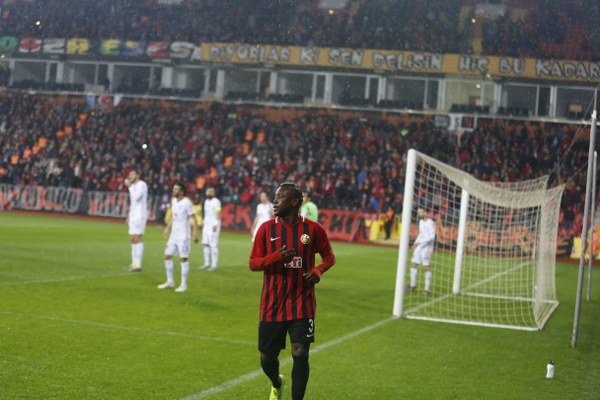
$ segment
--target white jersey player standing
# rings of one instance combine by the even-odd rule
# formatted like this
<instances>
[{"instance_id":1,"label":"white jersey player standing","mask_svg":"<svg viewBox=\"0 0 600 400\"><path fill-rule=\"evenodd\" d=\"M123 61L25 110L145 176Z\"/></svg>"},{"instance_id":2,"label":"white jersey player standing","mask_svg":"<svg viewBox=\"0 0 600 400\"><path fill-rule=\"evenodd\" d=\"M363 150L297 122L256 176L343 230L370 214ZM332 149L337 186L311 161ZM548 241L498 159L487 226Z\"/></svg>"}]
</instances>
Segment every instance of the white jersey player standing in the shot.
<instances>
[{"instance_id":1,"label":"white jersey player standing","mask_svg":"<svg viewBox=\"0 0 600 400\"><path fill-rule=\"evenodd\" d=\"M128 187L130 202L130 206L127 219L128 225L128 232L131 237L131 251L132 263L127 269L132 272L140 272L142 267L142 261L144 249L143 240L147 219L148 212L147 207L148 188L146 183L140 179L139 171L133 169L123 183Z\"/></svg>"},{"instance_id":2,"label":"white jersey player standing","mask_svg":"<svg viewBox=\"0 0 600 400\"><path fill-rule=\"evenodd\" d=\"M425 272L425 285L423 295L429 295L432 278L432 273L430 268L436 234L436 227L435 223L424 208L419 208L417 212L419 219L419 230L418 235L413 245L413 250L412 263L410 273L410 285L405 289L408 291L416 290L418 271L418 265L422 265Z\"/></svg>"},{"instance_id":3,"label":"white jersey player standing","mask_svg":"<svg viewBox=\"0 0 600 400\"><path fill-rule=\"evenodd\" d=\"M273 218L274 218L273 206L269 199L268 194L264 191L260 193L260 202L256 208L256 214L253 223L251 231L252 237L252 241L256 240L255 239L256 233L261 224Z\"/></svg>"},{"instance_id":4,"label":"white jersey player standing","mask_svg":"<svg viewBox=\"0 0 600 400\"><path fill-rule=\"evenodd\" d=\"M175 291L184 293L187 289L187 280L189 272L189 264L188 260L190 252L191 243L190 232L190 224L192 228L192 234L194 243L199 242L198 233L198 228L192 203L185 195L187 190L184 185L180 183L173 184L171 206L171 217L164 231L163 236L168 239L165 250L164 257L164 261L167 279L166 282L158 286L159 289L174 288L174 275L173 256L178 255L180 259L181 267L181 284Z\"/></svg>"},{"instance_id":5,"label":"white jersey player standing","mask_svg":"<svg viewBox=\"0 0 600 400\"><path fill-rule=\"evenodd\" d=\"M221 226L221 203L219 199L215 197L215 189L212 187L208 187L206 191L206 197L203 208L204 212L202 238L202 243L204 246L204 264L199 268L204 269L209 271L213 271L217 269L219 253L218 244Z\"/></svg>"}]
</instances>

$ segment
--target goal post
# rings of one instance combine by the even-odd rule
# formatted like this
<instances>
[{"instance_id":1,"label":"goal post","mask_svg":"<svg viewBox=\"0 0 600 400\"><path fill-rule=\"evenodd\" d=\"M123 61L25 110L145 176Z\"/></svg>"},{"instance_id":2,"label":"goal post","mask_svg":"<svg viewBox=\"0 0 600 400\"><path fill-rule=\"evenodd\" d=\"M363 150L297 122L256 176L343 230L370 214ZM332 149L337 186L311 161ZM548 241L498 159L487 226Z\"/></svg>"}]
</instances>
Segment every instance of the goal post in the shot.
<instances>
[{"instance_id":1,"label":"goal post","mask_svg":"<svg viewBox=\"0 0 600 400\"><path fill-rule=\"evenodd\" d=\"M558 305L555 288L556 237L563 186L547 189L547 176L528 181L504 183L485 182L440 161L411 149L408 153L393 314L394 316L466 324L529 330L540 330ZM410 243L417 237L419 227L417 213L418 208L423 208L436 224L436 236L430 270L431 286L429 292L423 292L425 275L422 265L411 273L417 284L417 290L405 291L406 283L411 277Z\"/></svg>"}]
</instances>

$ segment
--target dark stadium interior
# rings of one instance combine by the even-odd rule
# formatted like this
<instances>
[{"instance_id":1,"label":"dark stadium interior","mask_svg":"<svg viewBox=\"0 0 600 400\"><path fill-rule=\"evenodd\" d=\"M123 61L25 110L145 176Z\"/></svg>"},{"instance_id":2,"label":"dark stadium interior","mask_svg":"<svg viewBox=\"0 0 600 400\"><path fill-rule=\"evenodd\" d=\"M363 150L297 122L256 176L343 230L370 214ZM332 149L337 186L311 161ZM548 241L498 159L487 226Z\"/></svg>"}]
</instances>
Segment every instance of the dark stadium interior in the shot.
<instances>
[{"instance_id":1,"label":"dark stadium interior","mask_svg":"<svg viewBox=\"0 0 600 400\"><path fill-rule=\"evenodd\" d=\"M179 40L201 42L234 42L267 44L408 50L450 53L473 53L473 6L486 2L474 0L439 0L425 1L354 0L344 9L331 13L318 8L318 0L265 1L261 0L190 0L167 6L158 1L70 0L18 1L3 1L0 35L31 36L45 38L67 36L93 39L112 38L131 40ZM481 51L485 54L591 60L600 59L600 32L593 28L600 15L596 2L583 0L569 1L569 7L562 7L561 2L549 0L511 0L488 2L509 6L507 14L482 26ZM542 21L555 21L548 25Z\"/></svg>"}]
</instances>

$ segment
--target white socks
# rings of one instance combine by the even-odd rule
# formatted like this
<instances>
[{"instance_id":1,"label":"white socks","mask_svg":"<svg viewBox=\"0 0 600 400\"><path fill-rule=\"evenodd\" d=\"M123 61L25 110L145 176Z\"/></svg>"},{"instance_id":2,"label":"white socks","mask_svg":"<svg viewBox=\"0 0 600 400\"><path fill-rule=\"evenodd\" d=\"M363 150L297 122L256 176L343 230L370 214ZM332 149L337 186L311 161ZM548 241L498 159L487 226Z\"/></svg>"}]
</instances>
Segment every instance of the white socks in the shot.
<instances>
[{"instance_id":1,"label":"white socks","mask_svg":"<svg viewBox=\"0 0 600 400\"><path fill-rule=\"evenodd\" d=\"M430 271L426 271L425 274L425 290L428 291L430 290L430 287L432 279L432 272Z\"/></svg>"},{"instance_id":2,"label":"white socks","mask_svg":"<svg viewBox=\"0 0 600 400\"><path fill-rule=\"evenodd\" d=\"M210 262L211 248L207 246L204 246L204 266L209 266L211 265Z\"/></svg>"},{"instance_id":3,"label":"white socks","mask_svg":"<svg viewBox=\"0 0 600 400\"><path fill-rule=\"evenodd\" d=\"M174 260L170 259L168 260L164 260L165 267L167 278L167 283L172 284L174 283L174 270L173 261Z\"/></svg>"},{"instance_id":4,"label":"white socks","mask_svg":"<svg viewBox=\"0 0 600 400\"><path fill-rule=\"evenodd\" d=\"M417 286L418 268L411 268L410 273L410 286L414 288L415 287ZM426 291L430 291L430 289L432 278L432 272L430 271L425 271L425 285L424 290Z\"/></svg>"},{"instance_id":5,"label":"white socks","mask_svg":"<svg viewBox=\"0 0 600 400\"><path fill-rule=\"evenodd\" d=\"M411 268L410 273L410 286L412 287L416 287L417 282L418 270L417 268Z\"/></svg>"},{"instance_id":6,"label":"white socks","mask_svg":"<svg viewBox=\"0 0 600 400\"><path fill-rule=\"evenodd\" d=\"M213 268L217 268L217 264L219 255L219 249L216 247L210 249L211 251L211 262L212 260L211 267Z\"/></svg>"},{"instance_id":7,"label":"white socks","mask_svg":"<svg viewBox=\"0 0 600 400\"><path fill-rule=\"evenodd\" d=\"M185 262L181 262L181 287L187 287L187 280L189 272L189 262L187 261Z\"/></svg>"},{"instance_id":8,"label":"white socks","mask_svg":"<svg viewBox=\"0 0 600 400\"><path fill-rule=\"evenodd\" d=\"M141 243L133 244L131 245L132 265L136 268L141 268L141 265L143 256L144 246L142 241Z\"/></svg>"},{"instance_id":9,"label":"white socks","mask_svg":"<svg viewBox=\"0 0 600 400\"><path fill-rule=\"evenodd\" d=\"M218 247L213 247L205 246L204 249L204 266L209 267L213 270L217 268L218 259L219 255L219 251Z\"/></svg>"}]
</instances>

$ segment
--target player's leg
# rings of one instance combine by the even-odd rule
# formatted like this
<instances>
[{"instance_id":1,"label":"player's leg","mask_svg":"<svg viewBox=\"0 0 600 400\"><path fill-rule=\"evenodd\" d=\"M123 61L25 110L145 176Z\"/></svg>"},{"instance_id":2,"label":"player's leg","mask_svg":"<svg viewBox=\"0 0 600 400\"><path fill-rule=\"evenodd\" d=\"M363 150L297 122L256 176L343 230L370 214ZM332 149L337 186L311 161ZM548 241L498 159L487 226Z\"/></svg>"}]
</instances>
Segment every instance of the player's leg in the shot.
<instances>
[{"instance_id":1,"label":"player's leg","mask_svg":"<svg viewBox=\"0 0 600 400\"><path fill-rule=\"evenodd\" d=\"M422 246L418 246L414 250L411 262L410 275L410 283L405 290L410 291L415 290L417 285L418 271L418 265L422 264Z\"/></svg>"},{"instance_id":2,"label":"player's leg","mask_svg":"<svg viewBox=\"0 0 600 400\"><path fill-rule=\"evenodd\" d=\"M210 229L204 228L203 229L202 236L203 254L204 258L203 265L198 268L203 269L208 269L210 266L210 257L211 253L210 248L210 242L209 238L210 234Z\"/></svg>"},{"instance_id":3,"label":"player's leg","mask_svg":"<svg viewBox=\"0 0 600 400\"><path fill-rule=\"evenodd\" d=\"M176 290L176 292L183 292L187 291L187 280L189 272L189 265L188 260L190 252L190 240L188 239L181 242L179 254L180 255L181 271L181 282L180 286Z\"/></svg>"},{"instance_id":4,"label":"player's leg","mask_svg":"<svg viewBox=\"0 0 600 400\"><path fill-rule=\"evenodd\" d=\"M143 236L141 233L140 235L136 235L136 261L135 259L134 265L138 266L140 268L142 267L142 263L144 250Z\"/></svg>"},{"instance_id":5,"label":"player's leg","mask_svg":"<svg viewBox=\"0 0 600 400\"><path fill-rule=\"evenodd\" d=\"M304 397L309 377L310 368L309 367L309 353L310 343L292 343L293 368L292 369L292 400L302 400Z\"/></svg>"},{"instance_id":6,"label":"player's leg","mask_svg":"<svg viewBox=\"0 0 600 400\"><path fill-rule=\"evenodd\" d=\"M165 250L164 261L165 268L166 274L167 279L165 283L159 285L158 287L159 289L174 288L174 276L173 255L175 255L177 251L176 246L172 243L168 242Z\"/></svg>"},{"instance_id":7,"label":"player's leg","mask_svg":"<svg viewBox=\"0 0 600 400\"><path fill-rule=\"evenodd\" d=\"M132 262L129 271L133 272L137 272L141 271L143 254L144 250L143 240L143 236L145 229L146 221L142 219L136 220L129 220L129 234L131 237L131 250Z\"/></svg>"},{"instance_id":8,"label":"player's leg","mask_svg":"<svg viewBox=\"0 0 600 400\"><path fill-rule=\"evenodd\" d=\"M428 295L430 294L430 290L432 279L432 274L430 266L433 252L433 247L429 247L424 253L423 258L423 266L425 278L425 285L424 289L423 294Z\"/></svg>"},{"instance_id":9,"label":"player's leg","mask_svg":"<svg viewBox=\"0 0 600 400\"><path fill-rule=\"evenodd\" d=\"M281 350L285 348L285 344L287 329L287 324L282 322L261 322L259 324L259 346L261 367L266 376L270 379L272 386L269 400L276 400L281 399L283 389L284 381L283 375L279 374L279 362L278 357Z\"/></svg>"},{"instance_id":10,"label":"player's leg","mask_svg":"<svg viewBox=\"0 0 600 400\"><path fill-rule=\"evenodd\" d=\"M189 272L189 267L188 258L182 258L180 259L181 267L181 283L179 287L174 291L178 292L183 292L187 291L187 280Z\"/></svg>"},{"instance_id":11,"label":"player's leg","mask_svg":"<svg viewBox=\"0 0 600 400\"><path fill-rule=\"evenodd\" d=\"M315 327L313 319L302 319L293 321L292 322L289 329L293 361L292 376L292 400L302 400L304 397L309 377L310 368L309 367L309 354L310 344L314 342L315 334Z\"/></svg>"},{"instance_id":12,"label":"player's leg","mask_svg":"<svg viewBox=\"0 0 600 400\"><path fill-rule=\"evenodd\" d=\"M424 264L425 285L424 289L423 294L427 295L430 293L430 289L432 278L432 273L430 267L431 266L425 266Z\"/></svg>"},{"instance_id":13,"label":"player's leg","mask_svg":"<svg viewBox=\"0 0 600 400\"><path fill-rule=\"evenodd\" d=\"M218 245L220 232L218 230L217 232L213 232L210 238L211 263L210 266L209 271L213 271L217 269L219 254L219 250Z\"/></svg>"}]
</instances>

